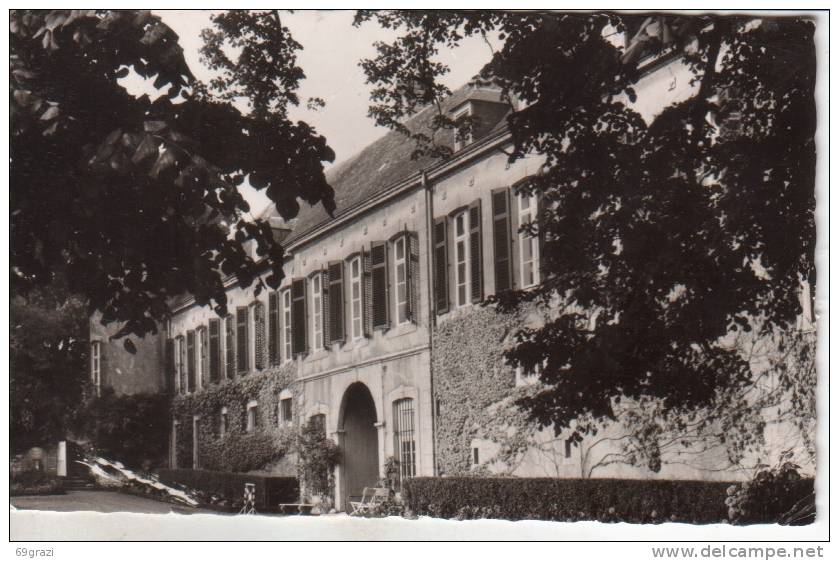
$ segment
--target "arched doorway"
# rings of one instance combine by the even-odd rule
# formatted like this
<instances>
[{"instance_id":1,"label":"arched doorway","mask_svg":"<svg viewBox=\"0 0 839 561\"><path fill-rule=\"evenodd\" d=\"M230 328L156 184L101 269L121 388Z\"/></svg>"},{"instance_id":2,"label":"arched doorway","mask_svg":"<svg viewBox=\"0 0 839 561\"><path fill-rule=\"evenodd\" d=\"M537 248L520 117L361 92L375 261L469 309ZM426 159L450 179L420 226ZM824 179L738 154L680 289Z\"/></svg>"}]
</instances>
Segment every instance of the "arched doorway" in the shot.
<instances>
[{"instance_id":1,"label":"arched doorway","mask_svg":"<svg viewBox=\"0 0 839 561\"><path fill-rule=\"evenodd\" d=\"M348 387L343 398L341 412L341 426L343 437L341 470L342 480L342 499L345 506L352 500L360 500L364 487L375 485L379 477L378 438L376 408L370 391L363 383L357 382Z\"/></svg>"}]
</instances>

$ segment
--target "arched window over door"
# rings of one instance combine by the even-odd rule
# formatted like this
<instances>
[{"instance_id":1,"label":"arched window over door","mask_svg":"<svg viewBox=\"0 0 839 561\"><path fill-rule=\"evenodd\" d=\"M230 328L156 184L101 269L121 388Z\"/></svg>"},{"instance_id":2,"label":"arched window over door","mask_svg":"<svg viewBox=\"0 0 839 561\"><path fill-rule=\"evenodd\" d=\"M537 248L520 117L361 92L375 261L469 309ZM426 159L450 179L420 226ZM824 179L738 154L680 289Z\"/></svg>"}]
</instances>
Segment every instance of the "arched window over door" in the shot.
<instances>
[{"instance_id":1,"label":"arched window over door","mask_svg":"<svg viewBox=\"0 0 839 561\"><path fill-rule=\"evenodd\" d=\"M394 402L394 453L399 463L400 482L407 477L413 477L416 473L416 453L415 428L414 399L406 398Z\"/></svg>"}]
</instances>

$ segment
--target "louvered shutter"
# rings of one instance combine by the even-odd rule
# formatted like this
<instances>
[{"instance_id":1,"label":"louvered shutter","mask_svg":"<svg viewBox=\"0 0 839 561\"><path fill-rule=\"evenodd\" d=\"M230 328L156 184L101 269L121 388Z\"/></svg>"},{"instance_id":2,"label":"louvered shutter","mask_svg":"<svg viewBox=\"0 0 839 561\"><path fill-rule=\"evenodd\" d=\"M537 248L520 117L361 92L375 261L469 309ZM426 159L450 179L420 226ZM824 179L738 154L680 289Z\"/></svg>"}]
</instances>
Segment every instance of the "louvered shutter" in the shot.
<instances>
[{"instance_id":1,"label":"louvered shutter","mask_svg":"<svg viewBox=\"0 0 839 561\"><path fill-rule=\"evenodd\" d=\"M307 348L306 309L306 284L305 279L295 279L292 283L292 338L293 346L292 350L294 355L305 353Z\"/></svg>"},{"instance_id":2,"label":"louvered shutter","mask_svg":"<svg viewBox=\"0 0 839 561\"><path fill-rule=\"evenodd\" d=\"M436 311L439 315L447 312L449 307L448 270L447 225L447 217L441 217L434 220L433 232L434 252L434 294Z\"/></svg>"},{"instance_id":3,"label":"louvered shutter","mask_svg":"<svg viewBox=\"0 0 839 561\"><path fill-rule=\"evenodd\" d=\"M344 303L344 291L343 262L339 261L329 262L327 278L328 276L328 344L345 341ZM324 318L327 317L325 313Z\"/></svg>"},{"instance_id":4,"label":"louvered shutter","mask_svg":"<svg viewBox=\"0 0 839 561\"><path fill-rule=\"evenodd\" d=\"M244 374L248 372L249 368L248 321L248 307L238 307L236 311L236 346L237 368L237 373Z\"/></svg>"},{"instance_id":5,"label":"louvered shutter","mask_svg":"<svg viewBox=\"0 0 839 561\"><path fill-rule=\"evenodd\" d=\"M211 383L216 383L220 380L221 362L221 345L220 320L215 318L209 320L209 378Z\"/></svg>"},{"instance_id":6,"label":"louvered shutter","mask_svg":"<svg viewBox=\"0 0 839 561\"><path fill-rule=\"evenodd\" d=\"M371 270L372 304L372 325L373 329L386 328L389 326L389 306L387 258L387 242L373 242L371 246L370 256Z\"/></svg>"},{"instance_id":7,"label":"louvered shutter","mask_svg":"<svg viewBox=\"0 0 839 561\"><path fill-rule=\"evenodd\" d=\"M363 250L361 252L362 276L362 327L365 338L372 336L372 278L370 257L370 253Z\"/></svg>"},{"instance_id":8,"label":"louvered shutter","mask_svg":"<svg viewBox=\"0 0 839 561\"><path fill-rule=\"evenodd\" d=\"M280 345L279 336L280 332L279 325L279 292L270 292L268 300L268 361L272 367L280 362Z\"/></svg>"},{"instance_id":9,"label":"louvered shutter","mask_svg":"<svg viewBox=\"0 0 839 561\"><path fill-rule=\"evenodd\" d=\"M470 257L470 280L471 302L480 302L483 298L483 275L482 242L481 213L481 201L478 199L468 206L470 232L469 233Z\"/></svg>"},{"instance_id":10,"label":"louvered shutter","mask_svg":"<svg viewBox=\"0 0 839 561\"><path fill-rule=\"evenodd\" d=\"M227 378L232 379L236 373L236 334L234 317L232 315L228 315L225 319L226 365L226 374Z\"/></svg>"},{"instance_id":11,"label":"louvered shutter","mask_svg":"<svg viewBox=\"0 0 839 561\"><path fill-rule=\"evenodd\" d=\"M512 263L511 232L509 188L493 190L492 196L493 236L494 262L495 294L503 291L512 289Z\"/></svg>"},{"instance_id":12,"label":"louvered shutter","mask_svg":"<svg viewBox=\"0 0 839 561\"><path fill-rule=\"evenodd\" d=\"M408 307L407 314L410 321L418 324L418 317L419 311L418 307L419 297L419 239L415 232L406 234L407 268L407 275Z\"/></svg>"},{"instance_id":13,"label":"louvered shutter","mask_svg":"<svg viewBox=\"0 0 839 561\"><path fill-rule=\"evenodd\" d=\"M254 336L254 368L261 371L265 366L265 349L266 345L265 330L265 306L263 302L258 301L253 304Z\"/></svg>"},{"instance_id":14,"label":"louvered shutter","mask_svg":"<svg viewBox=\"0 0 839 561\"><path fill-rule=\"evenodd\" d=\"M188 390L187 382L188 376L188 361L187 348L184 336L180 336L177 338L179 341L178 348L181 356L180 361L180 381L179 381L181 393L186 393Z\"/></svg>"},{"instance_id":15,"label":"louvered shutter","mask_svg":"<svg viewBox=\"0 0 839 561\"><path fill-rule=\"evenodd\" d=\"M195 389L195 372L196 368L195 335L195 331L189 330L187 333L187 391L192 393Z\"/></svg>"},{"instance_id":16,"label":"louvered shutter","mask_svg":"<svg viewBox=\"0 0 839 561\"><path fill-rule=\"evenodd\" d=\"M167 392L172 392L177 386L174 351L174 340L171 338L167 338L165 342L165 362L166 366L165 381Z\"/></svg>"},{"instance_id":17,"label":"louvered shutter","mask_svg":"<svg viewBox=\"0 0 839 561\"><path fill-rule=\"evenodd\" d=\"M208 383L209 357L208 330L207 326L201 326L197 331L200 341L200 360L199 375L200 387L204 387Z\"/></svg>"}]
</instances>

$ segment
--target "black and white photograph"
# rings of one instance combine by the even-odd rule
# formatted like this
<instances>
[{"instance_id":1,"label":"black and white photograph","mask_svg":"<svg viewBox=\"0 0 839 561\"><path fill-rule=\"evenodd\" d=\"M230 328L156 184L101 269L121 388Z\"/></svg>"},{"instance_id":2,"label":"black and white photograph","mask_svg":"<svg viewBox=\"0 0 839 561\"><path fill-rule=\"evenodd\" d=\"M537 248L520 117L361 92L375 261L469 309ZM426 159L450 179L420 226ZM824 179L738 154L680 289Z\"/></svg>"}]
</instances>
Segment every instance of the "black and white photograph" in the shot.
<instances>
[{"instance_id":1,"label":"black and white photograph","mask_svg":"<svg viewBox=\"0 0 839 561\"><path fill-rule=\"evenodd\" d=\"M828 208L828 11L567 9L546 9L76 9L9 9L9 532L18 557L53 556L42 542L248 541L673 540L796 540L812 544L828 536ZM645 546L637 559L708 557L697 551L669 553ZM96 558L94 550L66 549L64 558ZM801 559L824 556L801 546Z\"/></svg>"}]
</instances>

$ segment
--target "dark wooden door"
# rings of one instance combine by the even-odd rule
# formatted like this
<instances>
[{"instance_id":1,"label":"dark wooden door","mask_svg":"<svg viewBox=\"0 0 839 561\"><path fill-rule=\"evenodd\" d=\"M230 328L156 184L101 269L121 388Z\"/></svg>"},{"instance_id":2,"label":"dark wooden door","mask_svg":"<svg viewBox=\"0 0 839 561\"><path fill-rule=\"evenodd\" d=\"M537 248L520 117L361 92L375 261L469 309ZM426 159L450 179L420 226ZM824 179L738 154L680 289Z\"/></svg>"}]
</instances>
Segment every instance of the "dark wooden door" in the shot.
<instances>
[{"instance_id":1,"label":"dark wooden door","mask_svg":"<svg viewBox=\"0 0 839 561\"><path fill-rule=\"evenodd\" d=\"M343 454L344 500L360 500L364 487L375 486L379 476L378 440L375 405L368 389L363 384L357 383L348 388L345 399L343 419Z\"/></svg>"}]
</instances>

